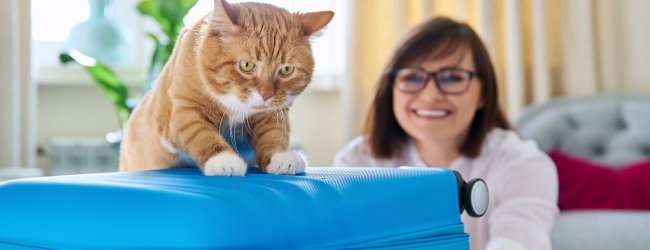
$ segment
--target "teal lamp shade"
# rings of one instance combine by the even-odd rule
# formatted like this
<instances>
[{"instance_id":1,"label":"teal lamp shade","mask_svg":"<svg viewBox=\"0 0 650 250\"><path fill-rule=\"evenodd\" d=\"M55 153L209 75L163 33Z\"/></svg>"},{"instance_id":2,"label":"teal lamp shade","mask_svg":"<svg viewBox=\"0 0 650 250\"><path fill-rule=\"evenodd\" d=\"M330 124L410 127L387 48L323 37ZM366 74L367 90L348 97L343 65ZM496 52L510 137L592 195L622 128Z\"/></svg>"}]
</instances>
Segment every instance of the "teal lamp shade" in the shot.
<instances>
[{"instance_id":1,"label":"teal lamp shade","mask_svg":"<svg viewBox=\"0 0 650 250\"><path fill-rule=\"evenodd\" d=\"M129 53L129 49L132 42L132 35L128 27L114 20L110 16L110 10L111 0L88 0L90 11L90 15L89 19L76 25L70 32L67 38L65 45L66 50L75 50L98 61L111 65L116 65L123 61Z\"/></svg>"}]
</instances>

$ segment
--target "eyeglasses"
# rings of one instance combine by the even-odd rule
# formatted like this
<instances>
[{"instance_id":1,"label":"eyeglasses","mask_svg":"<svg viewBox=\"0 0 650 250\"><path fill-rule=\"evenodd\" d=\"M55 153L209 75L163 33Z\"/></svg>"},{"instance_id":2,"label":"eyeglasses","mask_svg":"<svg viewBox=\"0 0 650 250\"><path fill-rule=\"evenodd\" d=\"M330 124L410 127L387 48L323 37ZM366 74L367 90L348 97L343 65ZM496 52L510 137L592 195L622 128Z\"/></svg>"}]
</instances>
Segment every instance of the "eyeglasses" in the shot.
<instances>
[{"instance_id":1,"label":"eyeglasses","mask_svg":"<svg viewBox=\"0 0 650 250\"><path fill-rule=\"evenodd\" d=\"M428 83L430 79L433 79L437 87L442 93L449 94L461 94L467 91L471 81L472 77L477 76L477 72L458 68L444 68L434 72L429 72L419 68L404 68L393 71L394 82L396 87L401 90L408 93L416 93L424 89Z\"/></svg>"}]
</instances>

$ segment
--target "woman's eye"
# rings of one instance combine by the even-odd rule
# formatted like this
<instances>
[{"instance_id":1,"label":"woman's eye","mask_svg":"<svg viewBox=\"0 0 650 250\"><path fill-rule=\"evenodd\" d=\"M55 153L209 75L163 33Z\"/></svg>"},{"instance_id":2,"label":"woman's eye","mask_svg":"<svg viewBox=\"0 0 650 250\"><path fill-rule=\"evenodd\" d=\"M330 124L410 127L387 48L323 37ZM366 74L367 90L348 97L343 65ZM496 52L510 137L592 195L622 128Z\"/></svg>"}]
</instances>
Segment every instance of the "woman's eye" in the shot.
<instances>
[{"instance_id":1,"label":"woman's eye","mask_svg":"<svg viewBox=\"0 0 650 250\"><path fill-rule=\"evenodd\" d=\"M255 67L255 64L249 61L243 60L239 62L239 66L242 71L248 73L252 72Z\"/></svg>"},{"instance_id":2,"label":"woman's eye","mask_svg":"<svg viewBox=\"0 0 650 250\"><path fill-rule=\"evenodd\" d=\"M288 76L292 74L294 70L294 67L290 66L285 66L281 68L280 67L279 74L282 76Z\"/></svg>"},{"instance_id":3,"label":"woman's eye","mask_svg":"<svg viewBox=\"0 0 650 250\"><path fill-rule=\"evenodd\" d=\"M416 83L421 83L425 81L425 77L422 76L417 74L413 74L411 75L407 75L404 79L409 82Z\"/></svg>"},{"instance_id":4,"label":"woman's eye","mask_svg":"<svg viewBox=\"0 0 650 250\"><path fill-rule=\"evenodd\" d=\"M402 80L411 84L421 84L426 82L427 80L427 79L426 75L418 74L408 74L403 77Z\"/></svg>"},{"instance_id":5,"label":"woman's eye","mask_svg":"<svg viewBox=\"0 0 650 250\"><path fill-rule=\"evenodd\" d=\"M439 78L439 81L442 83L452 84L455 83L460 83L464 81L464 77L461 75L456 75L452 74L450 75L446 75Z\"/></svg>"}]
</instances>

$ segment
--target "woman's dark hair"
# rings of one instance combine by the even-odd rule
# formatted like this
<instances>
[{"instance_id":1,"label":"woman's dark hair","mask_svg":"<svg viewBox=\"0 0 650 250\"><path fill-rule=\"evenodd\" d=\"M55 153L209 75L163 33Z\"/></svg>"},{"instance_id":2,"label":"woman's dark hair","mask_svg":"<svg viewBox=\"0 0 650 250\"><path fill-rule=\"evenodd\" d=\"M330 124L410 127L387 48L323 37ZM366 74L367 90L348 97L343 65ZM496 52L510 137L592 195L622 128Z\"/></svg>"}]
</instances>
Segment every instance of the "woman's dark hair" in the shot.
<instances>
[{"instance_id":1,"label":"woman's dark hair","mask_svg":"<svg viewBox=\"0 0 650 250\"><path fill-rule=\"evenodd\" d=\"M418 60L422 60L436 51L436 58L442 58L453 53L459 48L469 48L472 53L477 75L481 82L481 95L483 102L483 107L477 111L471 124L467 136L459 149L460 153L470 158L478 156L486 136L495 127L510 129L510 125L498 104L497 83L496 75L486 47L473 29L465 23L460 23L445 17L438 17L421 24L410 31L397 47L391 59L386 66L378 82L377 90L374 101L367 114L364 133L366 134L371 152L376 158L390 158L408 141L408 136L398 123L393 112L393 94L394 78L392 72Z\"/></svg>"}]
</instances>

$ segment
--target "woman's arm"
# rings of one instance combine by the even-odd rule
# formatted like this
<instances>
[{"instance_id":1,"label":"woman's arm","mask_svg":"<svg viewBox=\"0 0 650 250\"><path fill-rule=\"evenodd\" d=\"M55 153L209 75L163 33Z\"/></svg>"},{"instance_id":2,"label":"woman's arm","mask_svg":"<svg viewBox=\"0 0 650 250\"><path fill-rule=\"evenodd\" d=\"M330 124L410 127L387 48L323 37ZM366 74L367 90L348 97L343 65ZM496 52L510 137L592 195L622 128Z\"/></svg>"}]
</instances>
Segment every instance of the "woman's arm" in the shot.
<instances>
[{"instance_id":1,"label":"woman's arm","mask_svg":"<svg viewBox=\"0 0 650 250\"><path fill-rule=\"evenodd\" d=\"M491 173L493 181L497 181L494 192L497 204L492 210L488 218L489 230L489 241L486 249L551 249L550 233L559 212L557 205L558 189L558 182L556 169L552 161L540 151L521 160L515 160L499 171Z\"/></svg>"}]
</instances>

